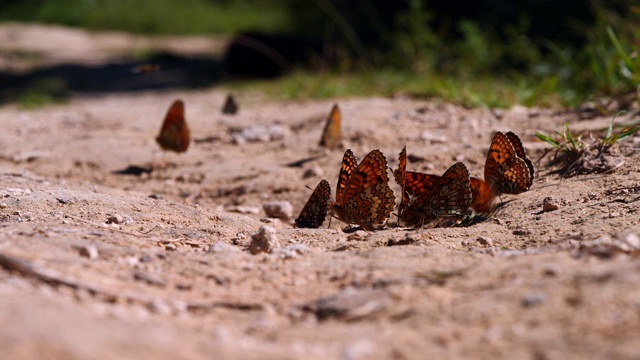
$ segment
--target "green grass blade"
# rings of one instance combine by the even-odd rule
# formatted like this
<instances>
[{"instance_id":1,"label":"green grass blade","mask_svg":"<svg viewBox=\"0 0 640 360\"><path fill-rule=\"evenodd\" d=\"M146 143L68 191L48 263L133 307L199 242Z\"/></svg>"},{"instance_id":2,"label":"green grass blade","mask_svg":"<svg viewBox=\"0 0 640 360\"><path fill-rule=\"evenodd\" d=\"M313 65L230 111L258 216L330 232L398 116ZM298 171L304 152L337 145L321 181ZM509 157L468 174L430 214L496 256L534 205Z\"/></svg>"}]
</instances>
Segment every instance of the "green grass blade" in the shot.
<instances>
[{"instance_id":1,"label":"green grass blade","mask_svg":"<svg viewBox=\"0 0 640 360\"><path fill-rule=\"evenodd\" d=\"M608 34L610 39L614 46L619 56L620 56L627 67L633 74L637 78L640 74L640 73L632 60L624 50L620 42L610 26L607 26L606 30Z\"/></svg>"},{"instance_id":2,"label":"green grass blade","mask_svg":"<svg viewBox=\"0 0 640 360\"><path fill-rule=\"evenodd\" d=\"M557 148L560 146L559 142L547 135L543 134L539 132L536 132L535 135L538 138L543 141L548 143L554 147Z\"/></svg>"}]
</instances>

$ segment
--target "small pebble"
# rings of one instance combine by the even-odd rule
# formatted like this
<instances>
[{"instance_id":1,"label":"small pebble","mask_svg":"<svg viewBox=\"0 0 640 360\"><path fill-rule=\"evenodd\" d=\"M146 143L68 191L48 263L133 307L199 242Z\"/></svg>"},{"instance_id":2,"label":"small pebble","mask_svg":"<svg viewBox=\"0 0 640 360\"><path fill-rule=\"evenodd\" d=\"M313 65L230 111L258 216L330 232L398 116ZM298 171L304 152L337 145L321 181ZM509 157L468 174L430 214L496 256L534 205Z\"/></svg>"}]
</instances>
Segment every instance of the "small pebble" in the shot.
<instances>
[{"instance_id":1,"label":"small pebble","mask_svg":"<svg viewBox=\"0 0 640 360\"><path fill-rule=\"evenodd\" d=\"M8 207L9 206L5 203L0 203L0 208L3 209Z\"/></svg>"},{"instance_id":2,"label":"small pebble","mask_svg":"<svg viewBox=\"0 0 640 360\"><path fill-rule=\"evenodd\" d=\"M235 212L245 214L259 214L261 210L257 207L243 206L238 205L240 206L229 206L225 207L225 210L231 212Z\"/></svg>"},{"instance_id":3,"label":"small pebble","mask_svg":"<svg viewBox=\"0 0 640 360\"><path fill-rule=\"evenodd\" d=\"M153 286L163 287L166 286L167 282L164 278L157 274L150 273L139 271L135 271L132 277L136 280L141 281Z\"/></svg>"},{"instance_id":4,"label":"small pebble","mask_svg":"<svg viewBox=\"0 0 640 360\"><path fill-rule=\"evenodd\" d=\"M493 246L493 241L491 238L483 236L479 236L477 239L477 240L481 245L492 246Z\"/></svg>"},{"instance_id":5,"label":"small pebble","mask_svg":"<svg viewBox=\"0 0 640 360\"><path fill-rule=\"evenodd\" d=\"M547 212L554 211L559 209L559 205L557 203L554 199L550 197L546 197L545 199L544 197L542 208L543 206L543 212Z\"/></svg>"},{"instance_id":6,"label":"small pebble","mask_svg":"<svg viewBox=\"0 0 640 360\"><path fill-rule=\"evenodd\" d=\"M167 315L172 314L173 310L170 304L166 301L159 299L151 301L148 305L148 307L152 312L163 315Z\"/></svg>"},{"instance_id":7,"label":"small pebble","mask_svg":"<svg viewBox=\"0 0 640 360\"><path fill-rule=\"evenodd\" d=\"M134 256L126 256L124 259L125 263L130 266L134 267L138 265L140 261L138 257Z\"/></svg>"},{"instance_id":8,"label":"small pebble","mask_svg":"<svg viewBox=\"0 0 640 360\"><path fill-rule=\"evenodd\" d=\"M526 308L532 307L540 305L545 302L546 298L547 297L543 294L533 294L524 297L521 302L522 306Z\"/></svg>"},{"instance_id":9,"label":"small pebble","mask_svg":"<svg viewBox=\"0 0 640 360\"><path fill-rule=\"evenodd\" d=\"M118 214L117 214L110 216L107 220L107 224L121 224L124 222L124 218L120 215Z\"/></svg>"},{"instance_id":10,"label":"small pebble","mask_svg":"<svg viewBox=\"0 0 640 360\"><path fill-rule=\"evenodd\" d=\"M439 135L433 134L428 131L424 131L420 136L421 139L428 142L433 143L447 143L448 138L444 135Z\"/></svg>"},{"instance_id":11,"label":"small pebble","mask_svg":"<svg viewBox=\"0 0 640 360\"><path fill-rule=\"evenodd\" d=\"M227 254L236 253L240 253L240 249L236 246L219 241L209 246L208 253Z\"/></svg>"},{"instance_id":12,"label":"small pebble","mask_svg":"<svg viewBox=\"0 0 640 360\"><path fill-rule=\"evenodd\" d=\"M637 235L633 233L628 233L630 234L625 235L622 241L628 245L632 250L636 250L640 249L640 239Z\"/></svg>"},{"instance_id":13,"label":"small pebble","mask_svg":"<svg viewBox=\"0 0 640 360\"><path fill-rule=\"evenodd\" d=\"M272 250L271 254L281 257L283 259L289 259L311 252L310 248L305 245L301 244L294 244L284 247L279 247Z\"/></svg>"},{"instance_id":14,"label":"small pebble","mask_svg":"<svg viewBox=\"0 0 640 360\"><path fill-rule=\"evenodd\" d=\"M263 208L268 217L274 218L287 219L292 218L293 211L293 207L289 201L272 201L263 204Z\"/></svg>"},{"instance_id":15,"label":"small pebble","mask_svg":"<svg viewBox=\"0 0 640 360\"><path fill-rule=\"evenodd\" d=\"M83 246L78 249L80 255L84 257L88 258L92 260L98 258L99 254L97 248L93 246L88 245L84 246Z\"/></svg>"},{"instance_id":16,"label":"small pebble","mask_svg":"<svg viewBox=\"0 0 640 360\"><path fill-rule=\"evenodd\" d=\"M291 132L289 128L283 125L276 124L267 126L261 125L257 125L249 128L245 128L232 135L233 142L239 145L241 145L247 142L267 142L282 139L288 137Z\"/></svg>"},{"instance_id":17,"label":"small pebble","mask_svg":"<svg viewBox=\"0 0 640 360\"><path fill-rule=\"evenodd\" d=\"M165 250L169 251L173 251L177 250L177 246L174 244L166 244L165 246Z\"/></svg>"},{"instance_id":18,"label":"small pebble","mask_svg":"<svg viewBox=\"0 0 640 360\"><path fill-rule=\"evenodd\" d=\"M279 247L279 243L275 233L275 229L271 227L267 226L262 226L257 233L251 235L252 240L250 245L249 250L251 254L258 254L262 252L270 253L274 248Z\"/></svg>"}]
</instances>

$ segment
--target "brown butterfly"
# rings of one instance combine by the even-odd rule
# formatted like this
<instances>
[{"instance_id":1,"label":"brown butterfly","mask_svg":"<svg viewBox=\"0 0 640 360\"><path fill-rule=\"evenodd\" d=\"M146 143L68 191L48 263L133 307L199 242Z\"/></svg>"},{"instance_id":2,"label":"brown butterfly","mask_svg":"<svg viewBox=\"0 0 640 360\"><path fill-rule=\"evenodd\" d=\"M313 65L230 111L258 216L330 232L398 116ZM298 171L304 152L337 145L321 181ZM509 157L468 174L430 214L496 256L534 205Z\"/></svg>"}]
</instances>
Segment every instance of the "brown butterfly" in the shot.
<instances>
[{"instance_id":1,"label":"brown butterfly","mask_svg":"<svg viewBox=\"0 0 640 360\"><path fill-rule=\"evenodd\" d=\"M222 113L225 114L232 114L230 115L236 114L239 108L234 96L232 94L228 94L222 109Z\"/></svg>"},{"instance_id":2,"label":"brown butterfly","mask_svg":"<svg viewBox=\"0 0 640 360\"><path fill-rule=\"evenodd\" d=\"M184 112L184 104L182 100L176 100L169 109L166 115L159 134L155 139L162 149L174 151L179 153L187 151L190 140L190 136L188 127L185 121Z\"/></svg>"},{"instance_id":3,"label":"brown butterfly","mask_svg":"<svg viewBox=\"0 0 640 360\"><path fill-rule=\"evenodd\" d=\"M396 181L403 190L403 196L399 207L398 216L400 219L404 218L402 214L404 210L408 206L410 197L414 197L424 193L436 183L440 176L436 175L417 172L406 171L406 145L399 155L399 164L398 169L394 170L394 176ZM470 184L472 201L469 207L477 213L490 213L492 203L495 196L492 192L490 187L483 181L477 178L470 177Z\"/></svg>"},{"instance_id":4,"label":"brown butterfly","mask_svg":"<svg viewBox=\"0 0 640 360\"><path fill-rule=\"evenodd\" d=\"M342 147L341 140L341 113L339 107L335 103L328 118L320 141L319 146L328 148L329 149L334 149Z\"/></svg>"},{"instance_id":5,"label":"brown butterfly","mask_svg":"<svg viewBox=\"0 0 640 360\"><path fill-rule=\"evenodd\" d=\"M344 155L342 165L339 176L335 202L331 202L331 210L332 215L349 224L356 224L367 230L380 229L384 227L395 205L395 197L392 190L388 185L387 162L383 154L378 150L374 150L367 154L360 164L352 151L348 149Z\"/></svg>"},{"instance_id":6,"label":"brown butterfly","mask_svg":"<svg viewBox=\"0 0 640 360\"><path fill-rule=\"evenodd\" d=\"M406 171L407 156L406 153L406 144L399 155L399 165L397 169L393 171L395 180L398 185L400 185L402 194L397 217L402 218L402 213L407 206L408 206L410 197L415 196L424 192L435 183L439 176L417 172Z\"/></svg>"},{"instance_id":7,"label":"brown butterfly","mask_svg":"<svg viewBox=\"0 0 640 360\"><path fill-rule=\"evenodd\" d=\"M472 201L472 195L470 184L469 172L463 163L458 162L453 165L441 176L416 173L421 175L418 177L426 179L415 189L416 195L412 197L401 216L400 220L408 225L420 226L427 222L442 218L461 217L465 215Z\"/></svg>"},{"instance_id":8,"label":"brown butterfly","mask_svg":"<svg viewBox=\"0 0 640 360\"><path fill-rule=\"evenodd\" d=\"M529 190L533 182L535 170L532 162L527 157L523 146L520 140L514 132L503 133L499 131L494 134L490 147L485 164L484 177L485 182L489 184L496 195L503 194L519 194Z\"/></svg>"},{"instance_id":9,"label":"brown butterfly","mask_svg":"<svg viewBox=\"0 0 640 360\"><path fill-rule=\"evenodd\" d=\"M329 204L331 198L330 185L324 178L317 186L295 220L295 223L298 228L319 228L322 224L327 216Z\"/></svg>"}]
</instances>

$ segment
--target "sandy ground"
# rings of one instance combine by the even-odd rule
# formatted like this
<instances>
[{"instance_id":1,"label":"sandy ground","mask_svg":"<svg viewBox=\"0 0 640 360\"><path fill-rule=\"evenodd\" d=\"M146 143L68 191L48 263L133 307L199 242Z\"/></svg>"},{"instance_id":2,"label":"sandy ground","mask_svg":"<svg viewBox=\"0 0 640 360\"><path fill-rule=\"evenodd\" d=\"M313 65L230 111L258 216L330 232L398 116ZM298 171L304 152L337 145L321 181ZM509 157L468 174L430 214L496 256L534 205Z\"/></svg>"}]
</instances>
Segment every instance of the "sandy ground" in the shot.
<instances>
[{"instance_id":1,"label":"sandy ground","mask_svg":"<svg viewBox=\"0 0 640 360\"><path fill-rule=\"evenodd\" d=\"M249 359L408 359L441 358L581 359L588 358L637 359L640 355L640 264L638 247L640 186L638 138L616 146L625 163L613 173L560 178L541 156L548 146L534 138L535 131L554 132L567 120L575 131L598 130L611 120L610 114L581 120L579 114L559 109L470 109L434 101L369 98L274 103L239 93L240 113L226 116L220 112L226 93L219 88L196 91L172 91L73 97L69 103L24 111L14 104L0 106L0 325L0 359L244 358ZM517 132L538 169L532 190L517 196L503 195L504 206L489 220L466 227L423 229L390 228L373 232L344 232L337 220L319 229L295 229L292 219L269 219L262 204L279 200L290 201L295 216L322 177L335 186L344 149L329 151L317 147L327 113L335 101L342 107L345 143L361 159L368 151L379 148L394 169L403 144L413 156L407 169L440 174L454 162L462 160L473 175L482 176L485 155L494 130ZM183 98L194 142L186 154L163 153L154 141L168 106L176 98ZM273 227L279 244L271 253L249 254L250 237L265 225ZM239 132L260 125L281 131L268 141L237 142ZM117 173L133 165L153 170L136 176ZM560 206L556 211L542 212L542 202L549 196ZM56 30L82 37L87 34L68 29L46 28L53 35ZM316 158L296 168L286 165L311 156ZM629 112L620 121L636 119L638 112ZM313 166L315 175L303 176Z\"/></svg>"}]
</instances>

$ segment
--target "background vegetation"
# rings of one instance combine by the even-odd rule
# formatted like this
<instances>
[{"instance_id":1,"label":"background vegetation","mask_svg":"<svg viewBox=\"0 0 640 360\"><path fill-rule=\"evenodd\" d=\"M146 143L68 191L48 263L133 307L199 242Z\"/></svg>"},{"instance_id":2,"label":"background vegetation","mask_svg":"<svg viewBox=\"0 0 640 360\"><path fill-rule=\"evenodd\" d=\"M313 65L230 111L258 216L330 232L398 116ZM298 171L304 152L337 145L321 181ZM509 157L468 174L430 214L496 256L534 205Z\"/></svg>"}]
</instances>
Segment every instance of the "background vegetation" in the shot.
<instances>
[{"instance_id":1,"label":"background vegetation","mask_svg":"<svg viewBox=\"0 0 640 360\"><path fill-rule=\"evenodd\" d=\"M56 23L95 29L111 29L153 34L231 34L248 31L275 34L287 34L322 41L324 52L283 78L259 85L270 92L286 97L322 97L346 95L393 95L402 93L414 96L438 97L472 106L509 106L516 102L526 105L574 105L605 96L628 99L636 99L640 82L640 7L634 0L570 0L560 1L456 0L397 0L288 0L280 1L254 0L109 0L5 0L0 6L0 21L13 20Z\"/></svg>"}]
</instances>

